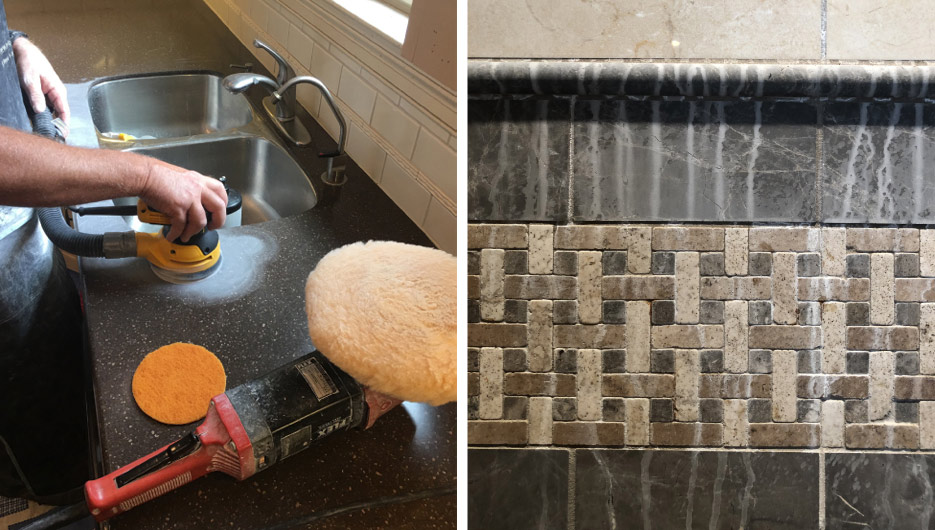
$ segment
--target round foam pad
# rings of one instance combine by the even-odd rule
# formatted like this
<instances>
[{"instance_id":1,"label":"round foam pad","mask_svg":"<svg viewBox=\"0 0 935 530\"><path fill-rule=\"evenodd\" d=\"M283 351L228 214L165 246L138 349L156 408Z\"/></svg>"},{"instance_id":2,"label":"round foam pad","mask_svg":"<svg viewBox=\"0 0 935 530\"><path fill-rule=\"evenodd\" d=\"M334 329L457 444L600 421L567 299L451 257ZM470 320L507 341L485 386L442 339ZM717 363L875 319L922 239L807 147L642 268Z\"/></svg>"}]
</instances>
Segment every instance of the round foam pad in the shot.
<instances>
[{"instance_id":1,"label":"round foam pad","mask_svg":"<svg viewBox=\"0 0 935 530\"><path fill-rule=\"evenodd\" d=\"M175 343L162 347L146 355L136 370L132 382L132 392L137 404L145 414L162 423L181 425L199 420L206 415L211 398L225 391L226 377L223 365L214 354L201 346L185 343Z\"/></svg>"},{"instance_id":2,"label":"round foam pad","mask_svg":"<svg viewBox=\"0 0 935 530\"><path fill-rule=\"evenodd\" d=\"M310 336L315 346L335 364L363 384L377 391L403 400L425 402L438 405L457 399L457 312L457 274L455 258L441 250L394 242L373 241L351 244L332 251L323 258L309 276L306 285L306 306Z\"/></svg>"}]
</instances>

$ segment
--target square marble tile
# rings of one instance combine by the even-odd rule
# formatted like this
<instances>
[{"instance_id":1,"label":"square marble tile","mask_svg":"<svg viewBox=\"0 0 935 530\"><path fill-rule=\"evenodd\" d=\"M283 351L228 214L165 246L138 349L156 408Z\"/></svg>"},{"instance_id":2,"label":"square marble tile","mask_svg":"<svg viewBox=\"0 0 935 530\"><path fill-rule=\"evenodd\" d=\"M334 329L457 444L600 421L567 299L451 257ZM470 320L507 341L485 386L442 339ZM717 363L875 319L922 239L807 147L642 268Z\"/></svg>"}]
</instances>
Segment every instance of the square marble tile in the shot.
<instances>
[{"instance_id":1,"label":"square marble tile","mask_svg":"<svg viewBox=\"0 0 935 530\"><path fill-rule=\"evenodd\" d=\"M897 4L884 3L877 0L827 0L827 58L842 60L935 60L935 42L932 38L931 28L935 23L935 14L932 10L932 4L927 0L902 0Z\"/></svg>"}]
</instances>

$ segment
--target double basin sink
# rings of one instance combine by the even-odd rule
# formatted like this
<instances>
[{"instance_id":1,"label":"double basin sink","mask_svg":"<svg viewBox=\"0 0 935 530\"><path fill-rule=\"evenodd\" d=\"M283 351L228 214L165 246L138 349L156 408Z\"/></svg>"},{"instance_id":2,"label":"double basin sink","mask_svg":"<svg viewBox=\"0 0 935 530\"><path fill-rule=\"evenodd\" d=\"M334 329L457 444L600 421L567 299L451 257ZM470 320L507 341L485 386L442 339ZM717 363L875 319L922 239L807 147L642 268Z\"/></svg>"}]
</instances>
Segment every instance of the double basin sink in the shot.
<instances>
[{"instance_id":1,"label":"double basin sink","mask_svg":"<svg viewBox=\"0 0 935 530\"><path fill-rule=\"evenodd\" d=\"M145 75L100 81L91 87L88 94L91 115L101 147L139 153L216 178L226 177L227 185L242 193L243 205L240 215L232 215L225 226L258 223L303 212L316 205L316 194L306 173L297 162L280 144L275 132L252 107L244 95L228 93L221 85L222 78L214 73L192 73ZM154 231L160 228L142 224L134 217L125 217L133 230ZM115 204L136 204L136 197L115 199Z\"/></svg>"}]
</instances>

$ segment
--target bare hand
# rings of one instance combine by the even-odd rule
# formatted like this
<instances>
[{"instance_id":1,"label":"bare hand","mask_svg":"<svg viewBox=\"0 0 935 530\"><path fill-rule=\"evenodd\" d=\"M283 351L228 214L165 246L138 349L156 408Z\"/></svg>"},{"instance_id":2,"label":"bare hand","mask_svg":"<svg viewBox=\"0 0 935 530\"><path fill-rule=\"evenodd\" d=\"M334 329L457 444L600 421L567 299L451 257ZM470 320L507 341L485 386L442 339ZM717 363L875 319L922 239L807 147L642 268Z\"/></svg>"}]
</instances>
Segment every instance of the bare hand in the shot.
<instances>
[{"instance_id":1,"label":"bare hand","mask_svg":"<svg viewBox=\"0 0 935 530\"><path fill-rule=\"evenodd\" d=\"M70 111L65 87L46 57L35 45L25 38L18 38L12 43L21 85L29 97L33 110L37 113L46 110L46 95L53 107L57 116L67 123L70 118Z\"/></svg>"},{"instance_id":2,"label":"bare hand","mask_svg":"<svg viewBox=\"0 0 935 530\"><path fill-rule=\"evenodd\" d=\"M227 194L222 183L215 179L169 164L154 160L140 196L144 202L170 217L172 224L166 239L172 241L180 236L184 243L204 228L214 229L222 226L226 218ZM207 223L206 210L212 213L211 223Z\"/></svg>"}]
</instances>

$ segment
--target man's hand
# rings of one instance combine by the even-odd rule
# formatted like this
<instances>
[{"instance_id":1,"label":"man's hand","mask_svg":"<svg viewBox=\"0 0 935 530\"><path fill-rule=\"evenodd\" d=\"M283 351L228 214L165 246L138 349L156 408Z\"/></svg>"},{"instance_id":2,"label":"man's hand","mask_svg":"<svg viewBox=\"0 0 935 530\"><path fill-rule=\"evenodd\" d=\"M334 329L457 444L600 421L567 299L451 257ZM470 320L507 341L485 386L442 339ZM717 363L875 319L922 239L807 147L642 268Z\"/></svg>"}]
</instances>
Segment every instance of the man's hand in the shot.
<instances>
[{"instance_id":1,"label":"man's hand","mask_svg":"<svg viewBox=\"0 0 935 530\"><path fill-rule=\"evenodd\" d=\"M46 110L46 95L53 107L57 116L67 123L70 117L70 111L65 87L44 54L32 43L26 38L21 37L13 41L13 49L22 88L26 91L34 111L38 113Z\"/></svg>"},{"instance_id":2,"label":"man's hand","mask_svg":"<svg viewBox=\"0 0 935 530\"><path fill-rule=\"evenodd\" d=\"M173 223L167 237L171 241L180 236L186 242L206 226L211 229L219 228L224 223L226 216L227 194L221 181L165 163L154 160L140 196L143 201L171 218ZM205 211L211 212L212 216L211 222L207 223Z\"/></svg>"}]
</instances>

